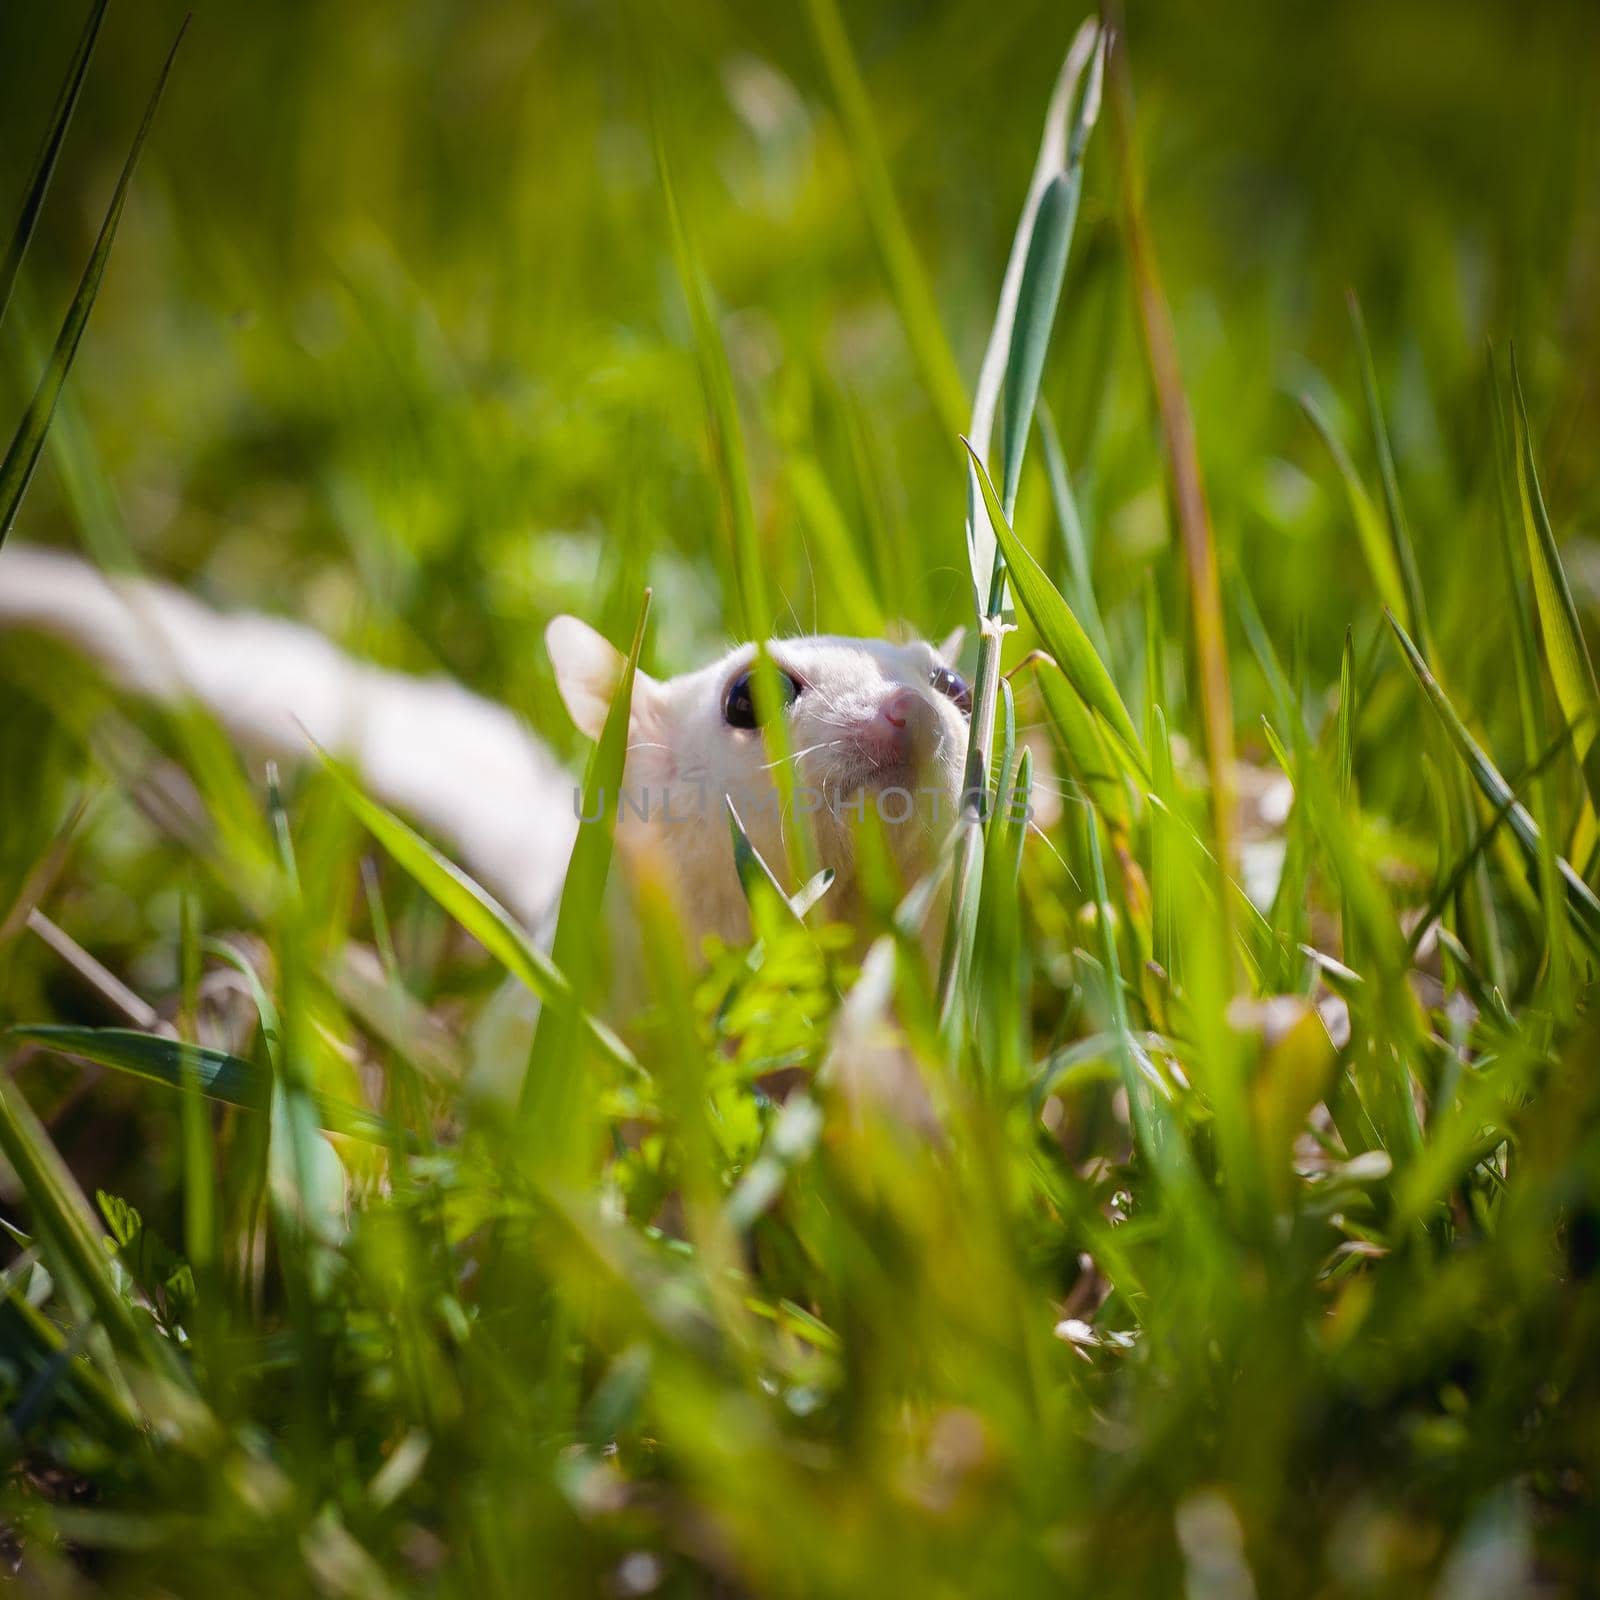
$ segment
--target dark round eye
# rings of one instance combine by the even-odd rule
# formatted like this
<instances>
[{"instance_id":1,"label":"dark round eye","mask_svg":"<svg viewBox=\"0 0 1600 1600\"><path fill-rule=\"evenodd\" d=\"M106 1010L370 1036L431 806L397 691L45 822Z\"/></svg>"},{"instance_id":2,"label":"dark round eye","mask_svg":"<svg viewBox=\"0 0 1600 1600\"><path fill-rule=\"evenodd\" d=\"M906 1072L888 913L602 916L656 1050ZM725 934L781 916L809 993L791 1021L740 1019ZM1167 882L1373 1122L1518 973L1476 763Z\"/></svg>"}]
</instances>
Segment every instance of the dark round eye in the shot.
<instances>
[{"instance_id":1,"label":"dark round eye","mask_svg":"<svg viewBox=\"0 0 1600 1600\"><path fill-rule=\"evenodd\" d=\"M755 668L740 672L729 685L724 702L724 719L729 726L740 729L754 729L760 725L756 702ZM801 685L797 679L780 669L775 669L778 686L785 707L793 704L801 692Z\"/></svg>"},{"instance_id":2,"label":"dark round eye","mask_svg":"<svg viewBox=\"0 0 1600 1600\"><path fill-rule=\"evenodd\" d=\"M938 692L950 699L964 715L970 715L972 708L971 688L965 679L951 668L941 664L932 669L929 679L930 685Z\"/></svg>"}]
</instances>

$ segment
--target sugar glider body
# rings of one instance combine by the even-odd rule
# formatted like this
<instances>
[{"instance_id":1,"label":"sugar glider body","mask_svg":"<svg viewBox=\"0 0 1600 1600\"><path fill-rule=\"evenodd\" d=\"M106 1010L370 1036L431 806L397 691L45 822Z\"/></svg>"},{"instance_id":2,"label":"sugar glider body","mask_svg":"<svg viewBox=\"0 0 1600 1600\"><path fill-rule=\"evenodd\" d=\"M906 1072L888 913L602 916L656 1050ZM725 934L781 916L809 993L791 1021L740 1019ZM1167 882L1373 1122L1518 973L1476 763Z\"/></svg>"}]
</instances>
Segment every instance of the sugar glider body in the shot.
<instances>
[{"instance_id":1,"label":"sugar glider body","mask_svg":"<svg viewBox=\"0 0 1600 1600\"><path fill-rule=\"evenodd\" d=\"M110 579L78 558L13 543L0 550L0 627L36 629L80 649L118 688L165 703L196 700L250 751L284 760L302 759L312 739L351 762L374 797L415 819L536 931L548 928L580 818L572 776L511 712L444 678L418 678L356 661L305 625L252 613L220 615L175 588L141 579ZM846 911L853 897L854 820L870 802L907 871L913 871L955 816L966 737L966 687L931 645L823 636L771 641L800 802L811 814L822 859L837 874L836 904ZM750 834L770 860L782 860L784 826L751 681L755 650L747 645L694 672L660 681L641 674L635 683L623 795L609 799L623 857L650 855L670 878L690 933L742 937L747 921L729 844L724 796L733 796ZM546 634L563 699L582 733L598 736L620 668L618 653L575 617L559 617Z\"/></svg>"}]
</instances>

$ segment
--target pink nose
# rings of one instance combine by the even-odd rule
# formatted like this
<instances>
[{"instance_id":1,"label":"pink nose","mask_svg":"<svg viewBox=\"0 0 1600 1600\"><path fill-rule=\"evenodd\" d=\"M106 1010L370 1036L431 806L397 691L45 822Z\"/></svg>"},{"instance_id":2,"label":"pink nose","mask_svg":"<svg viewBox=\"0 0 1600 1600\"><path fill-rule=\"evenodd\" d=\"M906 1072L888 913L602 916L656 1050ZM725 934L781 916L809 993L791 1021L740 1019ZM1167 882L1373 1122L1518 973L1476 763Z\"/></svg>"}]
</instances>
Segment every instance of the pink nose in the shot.
<instances>
[{"instance_id":1,"label":"pink nose","mask_svg":"<svg viewBox=\"0 0 1600 1600\"><path fill-rule=\"evenodd\" d=\"M913 687L900 687L890 692L880 704L876 715L862 727L861 742L880 759L899 762L912 759L928 742L934 717L932 708L923 696Z\"/></svg>"},{"instance_id":2,"label":"pink nose","mask_svg":"<svg viewBox=\"0 0 1600 1600\"><path fill-rule=\"evenodd\" d=\"M889 695L883 703L880 712L882 719L898 730L907 730L923 710L923 700L916 690L903 686Z\"/></svg>"}]
</instances>

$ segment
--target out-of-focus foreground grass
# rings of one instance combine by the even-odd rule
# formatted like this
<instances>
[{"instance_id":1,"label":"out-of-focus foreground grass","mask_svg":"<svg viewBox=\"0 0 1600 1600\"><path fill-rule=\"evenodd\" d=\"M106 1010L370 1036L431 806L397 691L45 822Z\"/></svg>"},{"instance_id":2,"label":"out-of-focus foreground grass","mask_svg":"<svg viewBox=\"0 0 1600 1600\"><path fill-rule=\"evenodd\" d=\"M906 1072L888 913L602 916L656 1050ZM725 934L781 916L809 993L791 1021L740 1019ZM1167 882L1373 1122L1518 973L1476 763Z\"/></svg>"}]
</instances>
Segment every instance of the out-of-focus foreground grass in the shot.
<instances>
[{"instance_id":1,"label":"out-of-focus foreground grass","mask_svg":"<svg viewBox=\"0 0 1600 1600\"><path fill-rule=\"evenodd\" d=\"M204 739L0 638L0 941L0 1024L126 1022L24 922L30 900L161 1016L276 1075L281 1102L209 1117L182 1095L5 1039L6 1096L29 1171L0 1170L0 1213L16 1233L0 1316L7 1548L36 1584L131 1593L714 1593L1485 1594L1579 1587L1595 1568L1600 1105L1588 1008L1594 823L1583 763L1599 693L1570 632L1600 605L1600 19L1591 5L1172 3L1127 7L1145 211L1172 314L1221 563L1241 801L1236 861L1261 910L1214 900L1190 600L1130 275L1116 138L1096 133L1044 386L1090 557L1083 585L1043 471L1024 477L1016 530L1081 611L1155 761L1143 774L1075 770L1076 744L1017 677L1018 715L1053 771L1016 888L990 873L959 1038L904 961L894 1011L930 1098L914 1127L808 1074L864 1045L839 997L861 993L837 944L771 930L761 962L723 952L692 982L656 909L640 908L644 1006L618 1019L642 1070L580 1056L578 1134L525 1142L482 1109L525 1058L503 973L307 776L287 773L282 855L264 782ZM572 609L624 640L652 582L651 667L694 665L734 631L725 521L653 143L657 117L733 371L769 590L792 630L945 629L971 619L959 440L1053 77L1076 20L1035 1L850 4L843 19L887 169L954 365L919 359L874 230L884 203L825 49L831 5L207 2L191 27L19 533L174 577L216 603L304 615L364 656L459 677L577 755L537 640L550 615ZM0 397L20 413L182 7L114 7L0 346ZM82 17L46 0L13 0L0 19L0 203L18 194ZM1382 614L1388 602L1529 812L1515 818L1454 741ZM316 1136L314 1090L382 1112L377 1141ZM1360 296L1399 497L1389 495L1345 291ZM803 1079L781 1108L756 1083L777 1064ZM105 1204L86 1219L50 1150ZM1348 456L1354 495L1302 399ZM1506 388L1515 340L1527 433ZM1026 615L1005 664L1039 642Z\"/></svg>"}]
</instances>

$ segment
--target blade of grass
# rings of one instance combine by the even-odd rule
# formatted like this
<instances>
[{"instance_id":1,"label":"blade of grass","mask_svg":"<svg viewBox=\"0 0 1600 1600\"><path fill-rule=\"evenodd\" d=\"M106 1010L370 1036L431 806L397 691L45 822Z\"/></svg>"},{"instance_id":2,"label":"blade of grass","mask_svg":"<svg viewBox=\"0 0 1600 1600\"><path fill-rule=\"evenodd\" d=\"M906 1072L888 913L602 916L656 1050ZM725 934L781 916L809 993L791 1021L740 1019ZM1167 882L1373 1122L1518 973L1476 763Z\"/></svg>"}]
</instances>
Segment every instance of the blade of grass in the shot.
<instances>
[{"instance_id":1,"label":"blade of grass","mask_svg":"<svg viewBox=\"0 0 1600 1600\"><path fill-rule=\"evenodd\" d=\"M1527 810L1517 801L1513 790L1472 736L1439 685L1421 653L1395 617L1387 615L1405 659L1470 774L1493 806L1506 806L1509 825L1536 866L1544 837ZM1558 856L1556 866L1565 888L1568 907L1574 924L1593 953L1600 954L1600 900L1566 859Z\"/></svg>"},{"instance_id":2,"label":"blade of grass","mask_svg":"<svg viewBox=\"0 0 1600 1600\"><path fill-rule=\"evenodd\" d=\"M1006 611L1005 569L996 537L993 487L982 464L989 451L1002 380L1013 351L1017 317L1037 215L1045 193L1071 160L1081 165L1084 144L1098 104L1082 106L1072 140L1067 139L1067 117L1079 81L1100 36L1092 18L1079 29L1065 57L1046 116L1038 155L1006 267L996 314L982 361L970 427L977 449L963 438L969 459L978 469L968 473L967 544L979 632L978 653L962 791L955 887L949 910L940 967L941 1026L947 1036L960 1031L953 1016L955 992L971 972L983 878L983 831L987 824L987 795ZM1050 314L1042 318L1043 294L1037 294L1042 317L1030 317L1029 346L1036 345L1041 366L1059 285L1059 278L1049 290ZM1019 469L1026 428L1018 435L1014 458ZM1063 252L1072 229L1054 229Z\"/></svg>"},{"instance_id":3,"label":"blade of grass","mask_svg":"<svg viewBox=\"0 0 1600 1600\"><path fill-rule=\"evenodd\" d=\"M987 472L971 444L966 445L1012 583L1044 645L1083 700L1099 715L1121 743L1134 767L1148 781L1148 764L1138 732L1105 666L1075 615L1043 570L1011 529Z\"/></svg>"},{"instance_id":4,"label":"blade of grass","mask_svg":"<svg viewBox=\"0 0 1600 1600\"><path fill-rule=\"evenodd\" d=\"M497 960L546 1005L560 1009L574 1005L572 988L567 978L535 944L507 910L473 880L400 819L366 795L326 752L319 752L323 765L334 780L338 795L402 869ZM604 1023L586 1014L582 1024L602 1058L633 1073L642 1070L629 1050Z\"/></svg>"},{"instance_id":5,"label":"blade of grass","mask_svg":"<svg viewBox=\"0 0 1600 1600\"><path fill-rule=\"evenodd\" d=\"M1115 829L1126 831L1131 821L1128 794L1104 730L1052 658L1040 653L1034 658L1035 678L1056 744L1068 771L1087 791Z\"/></svg>"},{"instance_id":6,"label":"blade of grass","mask_svg":"<svg viewBox=\"0 0 1600 1600\"><path fill-rule=\"evenodd\" d=\"M1493 349L1486 353L1494 431L1499 514L1500 548L1512 621L1513 656L1525 761L1537 764L1538 748L1546 731L1533 619L1525 596L1518 554L1520 523L1526 529L1519 503L1520 473L1516 464ZM1552 786L1541 778L1530 790L1529 805L1543 841L1538 861L1540 900L1550 964L1549 976L1559 998L1564 998L1564 894L1556 861Z\"/></svg>"},{"instance_id":7,"label":"blade of grass","mask_svg":"<svg viewBox=\"0 0 1600 1600\"><path fill-rule=\"evenodd\" d=\"M1005 401L1002 443L1003 483L1002 504L1009 516L1013 514L1023 461L1057 309L1081 193L1084 151L1099 113L1105 50L1105 39L1099 36L1061 169L1051 177L1038 201L1031 227L1005 369Z\"/></svg>"},{"instance_id":8,"label":"blade of grass","mask_svg":"<svg viewBox=\"0 0 1600 1600\"><path fill-rule=\"evenodd\" d=\"M1404 613L1423 650L1432 653L1424 593L1415 548L1401 495L1393 449L1382 406L1376 370L1358 298L1352 290L1347 292L1347 303L1356 347L1369 426L1378 460L1389 534L1405 600ZM1458 907L1464 933L1470 931L1474 945L1486 951L1496 982L1504 982L1503 941L1485 867L1467 875ZM1470 836L1476 816L1467 776L1455 767L1443 804L1442 815Z\"/></svg>"},{"instance_id":9,"label":"blade of grass","mask_svg":"<svg viewBox=\"0 0 1600 1600\"><path fill-rule=\"evenodd\" d=\"M0 263L0 323L4 320L19 272L35 230L64 139L74 112L109 0L94 0L82 29L38 155L4 259Z\"/></svg>"},{"instance_id":10,"label":"blade of grass","mask_svg":"<svg viewBox=\"0 0 1600 1600\"><path fill-rule=\"evenodd\" d=\"M1347 304L1358 355L1364 397L1378 462L1391 543L1405 599L1405 613L1415 634L1426 646L1428 631L1423 592L1414 547L1402 504L1394 458L1380 398L1376 372L1360 306L1353 289L1347 292Z\"/></svg>"},{"instance_id":11,"label":"blade of grass","mask_svg":"<svg viewBox=\"0 0 1600 1600\"><path fill-rule=\"evenodd\" d=\"M1542 774L1567 745L1569 736L1566 728L1540 753L1504 802L1497 806L1467 848L1457 860L1407 938L1408 957L1413 959L1429 929L1442 915L1468 874L1485 853L1502 823L1507 819L1514 805L1537 784Z\"/></svg>"},{"instance_id":12,"label":"blade of grass","mask_svg":"<svg viewBox=\"0 0 1600 1600\"><path fill-rule=\"evenodd\" d=\"M1513 347L1510 356L1513 437L1516 495L1533 577L1534 595L1550 673L1563 714L1571 727L1575 751L1582 766L1592 808L1600 791L1600 771L1591 770L1590 755L1600 723L1600 689L1545 505L1534 458L1526 408Z\"/></svg>"},{"instance_id":13,"label":"blade of grass","mask_svg":"<svg viewBox=\"0 0 1600 1600\"><path fill-rule=\"evenodd\" d=\"M817 461L808 455L792 456L788 464L788 482L802 521L817 545L818 563L839 606L845 628L862 637L878 637L884 632L885 616L873 582L859 556L844 515Z\"/></svg>"},{"instance_id":14,"label":"blade of grass","mask_svg":"<svg viewBox=\"0 0 1600 1600\"><path fill-rule=\"evenodd\" d=\"M1084 71L1095 54L1100 35L1098 24L1090 17L1080 26L1065 55L1045 116L1040 145L1002 279L996 313L981 363L968 433L979 457L987 463L1003 383L1015 358L1019 315L1037 221L1048 190L1066 176L1072 155L1080 169L1087 128L1069 138L1067 118ZM967 540L977 616L996 614L1003 608L1003 596L995 594L998 558L994 536L976 480L969 476ZM1063 257L1070 240L1071 219L1062 216L1068 227L1055 230ZM1019 472L1027 433L1025 428L1016 436L1015 457ZM1049 323L1045 323L1043 344L1031 336L1040 364L1048 341ZM1047 316L1053 320L1059 277L1050 295ZM1036 312L1044 312L1044 297L1035 294ZM1072 208L1075 204L1076 186L1072 190ZM1037 268L1034 289L1039 289Z\"/></svg>"},{"instance_id":15,"label":"blade of grass","mask_svg":"<svg viewBox=\"0 0 1600 1600\"><path fill-rule=\"evenodd\" d=\"M207 1284L219 1249L215 1210L215 1154L209 1117L202 1103L202 1071L197 1054L201 959L196 898L192 886L185 887L180 904L181 1003L178 1032L184 1043L180 1074L183 1099L181 1123L185 1251L198 1283Z\"/></svg>"},{"instance_id":16,"label":"blade of grass","mask_svg":"<svg viewBox=\"0 0 1600 1600\"><path fill-rule=\"evenodd\" d=\"M1152 706L1151 752L1153 793L1162 803L1150 808L1150 872L1152 903L1152 959L1174 981L1179 981L1177 854L1174 817L1177 805L1176 782L1164 711L1158 703Z\"/></svg>"},{"instance_id":17,"label":"blade of grass","mask_svg":"<svg viewBox=\"0 0 1600 1600\"><path fill-rule=\"evenodd\" d=\"M790 924L800 920L775 874L749 836L731 797L724 797L736 872L751 914L752 926L764 936L770 931L774 917Z\"/></svg>"},{"instance_id":18,"label":"blade of grass","mask_svg":"<svg viewBox=\"0 0 1600 1600\"><path fill-rule=\"evenodd\" d=\"M1406 589L1395 554L1395 547L1383 519L1367 492L1348 453L1321 409L1309 394L1300 394L1299 404L1329 453L1342 481L1364 559L1381 604L1398 614L1407 611Z\"/></svg>"},{"instance_id":19,"label":"blade of grass","mask_svg":"<svg viewBox=\"0 0 1600 1600\"><path fill-rule=\"evenodd\" d=\"M177 1374L178 1369L166 1341L150 1338L117 1287L97 1221L74 1177L13 1079L0 1076L0 1148L29 1198L33 1227L46 1239L58 1264L78 1286L118 1355Z\"/></svg>"},{"instance_id":20,"label":"blade of grass","mask_svg":"<svg viewBox=\"0 0 1600 1600\"><path fill-rule=\"evenodd\" d=\"M1187 577L1216 857L1225 872L1232 860L1233 714L1216 550L1191 414L1182 381L1174 328L1161 281L1144 206L1143 173L1139 155L1126 34L1122 34L1113 58L1112 99L1130 269L1145 352L1159 413L1166 462ZM1230 917L1228 895L1219 891L1217 905L1224 920ZM1232 944L1225 926L1223 945Z\"/></svg>"},{"instance_id":21,"label":"blade of grass","mask_svg":"<svg viewBox=\"0 0 1600 1600\"><path fill-rule=\"evenodd\" d=\"M946 436L958 433L965 419L966 390L939 315L936 300L899 205L876 128L870 99L835 0L807 0L807 14L841 119L849 154L867 215L913 355Z\"/></svg>"},{"instance_id":22,"label":"blade of grass","mask_svg":"<svg viewBox=\"0 0 1600 1600\"><path fill-rule=\"evenodd\" d=\"M1078 510L1070 475L1053 416L1048 406L1041 401L1038 411L1039 432L1045 467L1065 551L1071 603L1103 660L1111 657L1109 643L1093 587L1090 551Z\"/></svg>"},{"instance_id":23,"label":"blade of grass","mask_svg":"<svg viewBox=\"0 0 1600 1600\"><path fill-rule=\"evenodd\" d=\"M1004 887L1003 875L1010 852L1008 838L1013 826L1007 796L1013 780L1016 752L1015 704L1009 681L1000 681L1000 748L996 756L993 788L998 804L986 824L981 878L976 895L977 907L970 947L963 952L965 964L954 977L953 994L941 997L941 1024L948 1049L956 1053L968 1028L981 1036L975 1055L980 1080L994 1072L1002 1050L996 1029L1004 1023L994 1015L998 1008L1009 1010L1009 997L1014 991L1016 973L1010 950L1015 909ZM998 983L993 973L1000 967Z\"/></svg>"},{"instance_id":24,"label":"blade of grass","mask_svg":"<svg viewBox=\"0 0 1600 1600\"><path fill-rule=\"evenodd\" d=\"M272 1085L270 1071L257 1063L222 1050L130 1029L81 1027L55 1024L26 1024L9 1027L6 1034L181 1092L191 1082L201 1095L216 1102L256 1112L268 1109ZM384 1120L366 1108L318 1093L314 1098L321 1127L367 1141L384 1141L391 1136Z\"/></svg>"},{"instance_id":25,"label":"blade of grass","mask_svg":"<svg viewBox=\"0 0 1600 1600\"><path fill-rule=\"evenodd\" d=\"M1368 964L1372 1001L1364 1010L1352 1005L1349 1064L1372 1122L1397 1169L1414 1155L1421 1141L1410 1075L1426 1054L1426 1037L1417 1001L1408 984L1408 963L1399 923L1385 888L1365 857L1355 820L1346 810L1302 721L1296 717L1289 725L1292 764L1285 767L1321 848L1346 919ZM1359 1142L1359 1119L1346 1107L1335 1113L1342 1135Z\"/></svg>"},{"instance_id":26,"label":"blade of grass","mask_svg":"<svg viewBox=\"0 0 1600 1600\"><path fill-rule=\"evenodd\" d=\"M70 369L100 286L136 166L188 25L186 17L169 52L125 162L88 263L67 312L48 363L0 468L0 544L4 543L33 476L58 397Z\"/></svg>"},{"instance_id":27,"label":"blade of grass","mask_svg":"<svg viewBox=\"0 0 1600 1600\"><path fill-rule=\"evenodd\" d=\"M1174 1202L1199 1221L1209 1216L1210 1204L1168 1100L1154 1088L1160 1078L1130 1025L1107 885L1097 816L1088 808L1085 818L1101 958L1104 967L1112 1030L1117 1042L1117 1057L1139 1151Z\"/></svg>"},{"instance_id":28,"label":"blade of grass","mask_svg":"<svg viewBox=\"0 0 1600 1600\"><path fill-rule=\"evenodd\" d=\"M583 1097L585 1057L582 1018L600 983L603 967L595 948L603 937L605 888L614 849L614 827L624 777L633 695L651 607L651 590L645 590L629 651L586 772L581 816L602 819L579 828L564 882L552 948L555 970L577 975L568 1004L540 1011L517 1111L520 1131L533 1171L567 1180L578 1178L586 1150L588 1117Z\"/></svg>"},{"instance_id":29,"label":"blade of grass","mask_svg":"<svg viewBox=\"0 0 1600 1600\"><path fill-rule=\"evenodd\" d=\"M1031 957L1023 935L1019 885L1033 781L1033 751L1023 749L1013 768L1009 762L1000 784L995 836L988 856L982 915L983 939L976 954L984 970L988 1004L975 995L976 1013L986 1032L984 1075L989 1082L1001 1085L1008 1092L1025 1081L1029 1069L1026 1008L1017 999L1029 991Z\"/></svg>"},{"instance_id":30,"label":"blade of grass","mask_svg":"<svg viewBox=\"0 0 1600 1600\"><path fill-rule=\"evenodd\" d=\"M731 542L732 585L745 637L757 645L756 695L773 778L784 814L796 822L786 833L799 879L812 876L819 866L813 824L795 805L796 773L788 751L785 718L764 712L783 705L778 677L765 649L773 621L765 579L765 555L756 523L744 439L730 364L715 316L710 291L678 200L662 119L658 111L653 132L657 167L667 212L674 261L690 314L716 474Z\"/></svg>"}]
</instances>

